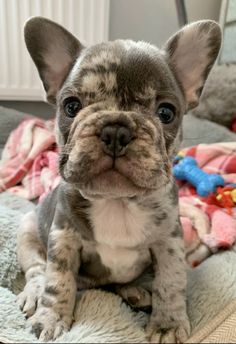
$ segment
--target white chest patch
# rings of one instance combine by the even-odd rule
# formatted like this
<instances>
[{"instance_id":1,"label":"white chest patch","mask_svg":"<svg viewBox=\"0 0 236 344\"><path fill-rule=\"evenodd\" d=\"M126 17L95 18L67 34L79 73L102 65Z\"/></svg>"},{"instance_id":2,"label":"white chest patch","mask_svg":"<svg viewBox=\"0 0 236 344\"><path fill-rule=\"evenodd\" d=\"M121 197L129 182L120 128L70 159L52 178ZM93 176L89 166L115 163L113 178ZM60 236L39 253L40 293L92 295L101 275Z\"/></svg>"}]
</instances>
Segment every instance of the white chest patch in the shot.
<instances>
[{"instance_id":1,"label":"white chest patch","mask_svg":"<svg viewBox=\"0 0 236 344\"><path fill-rule=\"evenodd\" d=\"M146 241L150 219L150 212L142 210L134 203L116 200L99 200L94 202L90 210L91 222L94 232L95 239L98 243L107 245L114 248L116 247L125 248L133 248Z\"/></svg>"},{"instance_id":2,"label":"white chest patch","mask_svg":"<svg viewBox=\"0 0 236 344\"><path fill-rule=\"evenodd\" d=\"M149 265L150 261L150 254L148 250L139 251L134 249L118 248L112 248L104 244L98 244L97 251L100 257L102 262L105 266L109 268L111 275L109 276L110 282L115 283L126 283L130 281L139 276L143 269Z\"/></svg>"}]
</instances>

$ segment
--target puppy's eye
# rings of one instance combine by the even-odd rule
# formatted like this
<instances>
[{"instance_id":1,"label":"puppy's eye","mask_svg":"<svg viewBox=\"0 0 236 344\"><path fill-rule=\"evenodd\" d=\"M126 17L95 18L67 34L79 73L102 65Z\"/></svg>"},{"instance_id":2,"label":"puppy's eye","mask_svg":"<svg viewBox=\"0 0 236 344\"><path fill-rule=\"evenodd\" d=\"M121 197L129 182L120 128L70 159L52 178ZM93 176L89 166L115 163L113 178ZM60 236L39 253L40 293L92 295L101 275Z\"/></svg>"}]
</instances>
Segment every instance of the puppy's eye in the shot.
<instances>
[{"instance_id":1,"label":"puppy's eye","mask_svg":"<svg viewBox=\"0 0 236 344\"><path fill-rule=\"evenodd\" d=\"M71 118L74 118L77 114L82 108L82 105L79 99L75 97L68 97L64 102L64 110L66 115Z\"/></svg>"},{"instance_id":2,"label":"puppy's eye","mask_svg":"<svg viewBox=\"0 0 236 344\"><path fill-rule=\"evenodd\" d=\"M162 123L167 124L171 123L175 118L175 107L171 104L167 103L164 103L160 104L156 112L156 113L161 121Z\"/></svg>"}]
</instances>

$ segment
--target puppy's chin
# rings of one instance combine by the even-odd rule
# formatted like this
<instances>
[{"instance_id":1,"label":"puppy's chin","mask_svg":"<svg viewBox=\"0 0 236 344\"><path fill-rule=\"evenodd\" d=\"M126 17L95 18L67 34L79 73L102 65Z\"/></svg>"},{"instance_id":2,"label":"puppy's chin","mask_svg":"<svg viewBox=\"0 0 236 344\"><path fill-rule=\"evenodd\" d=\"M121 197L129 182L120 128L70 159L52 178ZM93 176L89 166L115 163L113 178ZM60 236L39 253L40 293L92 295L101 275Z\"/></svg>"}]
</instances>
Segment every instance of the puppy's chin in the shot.
<instances>
[{"instance_id":1,"label":"puppy's chin","mask_svg":"<svg viewBox=\"0 0 236 344\"><path fill-rule=\"evenodd\" d=\"M118 172L114 170L109 170L107 171L95 176L87 183L84 185L78 187L80 191L85 198L93 199L102 198L110 199L119 198L129 198L146 195L152 191L152 189L144 188L137 186L130 180Z\"/></svg>"}]
</instances>

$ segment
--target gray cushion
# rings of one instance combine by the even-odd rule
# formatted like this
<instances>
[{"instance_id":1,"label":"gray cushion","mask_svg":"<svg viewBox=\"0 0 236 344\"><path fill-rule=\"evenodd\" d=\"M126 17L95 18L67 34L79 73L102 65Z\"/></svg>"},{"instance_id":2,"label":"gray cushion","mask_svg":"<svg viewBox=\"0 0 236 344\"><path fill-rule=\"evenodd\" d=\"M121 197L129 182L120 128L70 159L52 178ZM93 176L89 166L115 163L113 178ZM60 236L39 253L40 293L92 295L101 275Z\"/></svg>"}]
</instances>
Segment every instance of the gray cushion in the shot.
<instances>
[{"instance_id":1,"label":"gray cushion","mask_svg":"<svg viewBox=\"0 0 236 344\"><path fill-rule=\"evenodd\" d=\"M21 121L25 118L29 117L31 115L27 115L24 113L11 109L0 106L0 156L2 150L9 135L12 130L16 128Z\"/></svg>"},{"instance_id":2,"label":"gray cushion","mask_svg":"<svg viewBox=\"0 0 236 344\"><path fill-rule=\"evenodd\" d=\"M204 119L197 118L192 115L188 114L189 115L184 116L183 125L183 141L181 147L183 148L195 145L202 143L209 143L207 144L218 142L227 142L236 141L236 134L235 134L226 128L220 125Z\"/></svg>"},{"instance_id":3,"label":"gray cushion","mask_svg":"<svg viewBox=\"0 0 236 344\"><path fill-rule=\"evenodd\" d=\"M217 123L225 126L230 127L234 118L236 118L236 64L229 64L231 65L224 64L226 65L215 66L212 71L207 81L201 97L201 101L197 107L190 112L198 117L204 118Z\"/></svg>"}]
</instances>

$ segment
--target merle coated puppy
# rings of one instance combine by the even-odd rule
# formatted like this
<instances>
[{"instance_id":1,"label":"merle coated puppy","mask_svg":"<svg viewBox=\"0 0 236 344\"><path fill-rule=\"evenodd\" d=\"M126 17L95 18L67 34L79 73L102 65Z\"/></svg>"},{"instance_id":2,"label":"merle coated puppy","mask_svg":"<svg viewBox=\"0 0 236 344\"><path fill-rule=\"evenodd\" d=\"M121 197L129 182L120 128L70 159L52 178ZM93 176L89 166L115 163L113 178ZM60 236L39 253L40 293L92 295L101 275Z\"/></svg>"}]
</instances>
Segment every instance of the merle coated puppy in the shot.
<instances>
[{"instance_id":1,"label":"merle coated puppy","mask_svg":"<svg viewBox=\"0 0 236 344\"><path fill-rule=\"evenodd\" d=\"M47 93L47 100L57 106L56 131L60 152L59 170L62 177L61 183L45 200L35 213L29 213L24 217L18 236L18 257L26 276L27 284L18 299L21 308L28 316L33 328L40 339L47 340L54 339L69 329L72 323L77 289L83 289L113 285L115 291L134 307L138 308L151 304L152 311L147 329L147 338L154 342L184 342L190 334L189 320L186 311L186 272L184 248L178 210L177 190L172 174L172 160L178 149L182 132L181 125L183 116L188 109L197 105L207 76L217 56L221 41L220 27L213 21L201 21L188 25L171 37L161 50L147 43L128 40L120 40L98 44L87 49L71 34L56 23L37 16L27 22L25 28L25 39L27 47L37 67ZM148 281L144 276L150 270L154 277Z\"/></svg>"}]
</instances>

